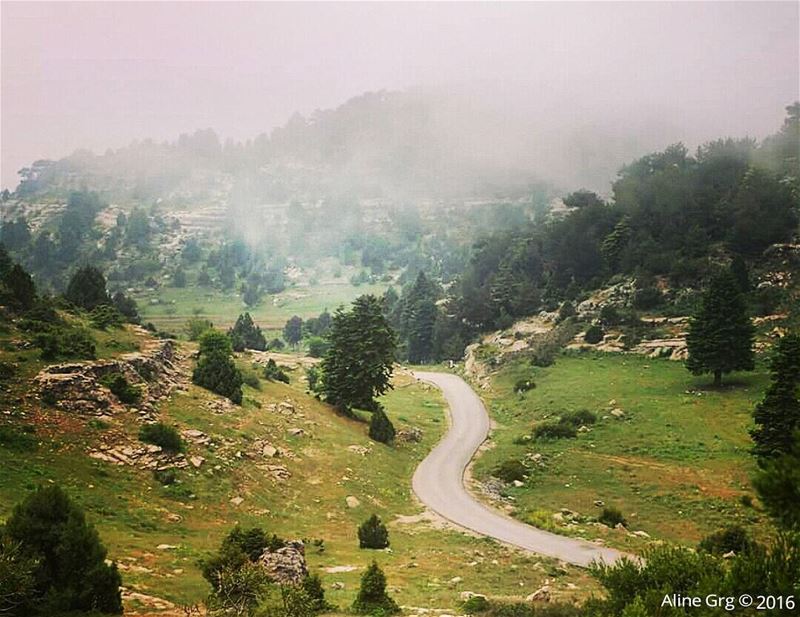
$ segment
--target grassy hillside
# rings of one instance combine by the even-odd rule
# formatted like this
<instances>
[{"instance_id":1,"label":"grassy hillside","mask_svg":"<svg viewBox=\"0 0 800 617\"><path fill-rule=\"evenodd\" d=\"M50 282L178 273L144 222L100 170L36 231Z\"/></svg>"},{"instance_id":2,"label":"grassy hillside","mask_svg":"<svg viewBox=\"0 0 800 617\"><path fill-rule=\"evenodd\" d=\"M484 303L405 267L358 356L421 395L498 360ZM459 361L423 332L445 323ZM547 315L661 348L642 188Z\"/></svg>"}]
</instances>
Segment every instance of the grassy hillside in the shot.
<instances>
[{"instance_id":1,"label":"grassy hillside","mask_svg":"<svg viewBox=\"0 0 800 617\"><path fill-rule=\"evenodd\" d=\"M476 462L476 475L485 480L506 459L523 460L530 472L522 487L507 486L502 492L514 500L517 518L567 534L602 539L610 545L637 550L650 540L630 534L642 530L651 537L691 545L719 527L735 523L753 527L757 535L762 516L755 507L744 505L752 494L748 478L754 469L748 433L753 406L760 399L767 380L764 370L733 375L721 391L709 388L709 379L692 377L680 362L620 354L578 353L560 356L552 367L538 368L520 360L507 364L492 378L492 387L485 396L496 424L492 439L495 446ZM533 428L569 412L588 410L595 413L598 421L572 439L543 440L530 436ZM603 510L595 502L620 508L628 521L628 531L612 529L589 521ZM516 382L531 379L537 387L522 394L514 391ZM560 513L564 508L582 515L574 523ZM623 410L621 418L611 414L612 410Z\"/></svg>"},{"instance_id":2,"label":"grassy hillside","mask_svg":"<svg viewBox=\"0 0 800 617\"><path fill-rule=\"evenodd\" d=\"M463 590L523 598L551 578L555 595L567 598L586 595L594 586L584 572L503 547L493 542L446 529L441 522L429 520L410 492L410 477L416 465L443 433L446 423L441 395L402 371L395 376L395 389L382 400L396 427L421 427L422 441L387 447L367 439L365 423L338 416L326 405L305 394L300 369L291 373L291 385L260 380L260 389L246 387L243 407L229 406L205 390L192 386L160 402L160 419L182 430L202 431L203 436L186 438L186 459L202 457L202 461L177 470L177 483L164 487L149 470L97 460L87 454L103 444L137 447L139 420L133 409L100 419L43 408L29 390L30 379L44 366L33 350L19 352L13 344L15 333L10 329L3 335L1 360L17 362L21 368L5 391L8 412L0 420L5 436L0 442L0 522L9 515L13 506L38 485L57 481L86 511L121 570L129 594L126 601L127 614L181 614L179 605L203 601L209 590L197 566L198 560L212 551L235 524L258 525L283 537L309 539L307 554L310 570L321 575L330 601L344 608L352 602L363 568L374 558L385 568L392 592L400 604L457 610ZM358 550L357 525L375 511L390 525L391 550L385 551ZM105 334L130 348L141 335L124 329ZM280 449L277 458L263 455L266 442ZM240 365L247 367L253 358L239 357Z\"/></svg>"}]
</instances>

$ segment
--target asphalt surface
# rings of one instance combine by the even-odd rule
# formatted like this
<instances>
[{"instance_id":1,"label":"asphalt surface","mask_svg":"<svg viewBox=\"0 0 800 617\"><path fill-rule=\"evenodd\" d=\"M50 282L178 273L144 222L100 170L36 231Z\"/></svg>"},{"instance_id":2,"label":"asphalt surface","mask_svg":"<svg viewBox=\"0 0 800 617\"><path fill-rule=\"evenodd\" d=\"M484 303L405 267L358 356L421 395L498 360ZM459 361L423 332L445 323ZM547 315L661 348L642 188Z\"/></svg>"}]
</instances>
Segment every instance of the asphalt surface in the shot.
<instances>
[{"instance_id":1,"label":"asphalt surface","mask_svg":"<svg viewBox=\"0 0 800 617\"><path fill-rule=\"evenodd\" d=\"M433 451L420 463L413 477L412 484L415 494L428 507L439 515L461 527L515 546L579 566L587 566L595 560L611 563L624 556L624 553L587 542L558 535L530 526L496 511L476 500L466 489L464 475L469 462L488 435L490 426L489 416L481 400L467 383L457 375L431 372L414 372L417 378L436 386L443 392L449 406L450 429Z\"/></svg>"}]
</instances>

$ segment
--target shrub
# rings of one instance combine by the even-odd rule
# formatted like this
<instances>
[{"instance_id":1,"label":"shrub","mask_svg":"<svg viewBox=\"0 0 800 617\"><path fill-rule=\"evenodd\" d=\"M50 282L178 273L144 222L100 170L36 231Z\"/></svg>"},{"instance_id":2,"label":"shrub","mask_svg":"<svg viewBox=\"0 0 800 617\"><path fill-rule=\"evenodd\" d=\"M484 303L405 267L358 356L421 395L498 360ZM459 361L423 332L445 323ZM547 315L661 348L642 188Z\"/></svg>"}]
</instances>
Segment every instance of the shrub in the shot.
<instances>
[{"instance_id":1,"label":"shrub","mask_svg":"<svg viewBox=\"0 0 800 617\"><path fill-rule=\"evenodd\" d=\"M330 346L327 340L318 336L313 336L308 339L308 355L315 358L322 358L327 352Z\"/></svg>"},{"instance_id":2,"label":"shrub","mask_svg":"<svg viewBox=\"0 0 800 617\"><path fill-rule=\"evenodd\" d=\"M109 304L110 300L106 288L106 281L101 271L93 266L87 265L78 269L71 278L65 293L65 298L74 305L89 311L101 305Z\"/></svg>"},{"instance_id":3,"label":"shrub","mask_svg":"<svg viewBox=\"0 0 800 617\"><path fill-rule=\"evenodd\" d=\"M160 446L164 451L175 453L182 451L183 447L183 442L177 430L173 427L163 423L160 422L152 424L144 425L139 432L139 439L143 442Z\"/></svg>"},{"instance_id":4,"label":"shrub","mask_svg":"<svg viewBox=\"0 0 800 617\"><path fill-rule=\"evenodd\" d=\"M264 377L271 381L279 381L288 384L290 380L288 376L281 367L278 366L274 359L270 358L264 367Z\"/></svg>"},{"instance_id":5,"label":"shrub","mask_svg":"<svg viewBox=\"0 0 800 617\"><path fill-rule=\"evenodd\" d=\"M471 615L484 612L490 608L490 604L487 598L482 595L473 595L464 602L462 606L465 613Z\"/></svg>"},{"instance_id":6,"label":"shrub","mask_svg":"<svg viewBox=\"0 0 800 617\"><path fill-rule=\"evenodd\" d=\"M163 486L169 486L175 484L177 480L177 472L173 469L157 469L153 471L153 477Z\"/></svg>"},{"instance_id":7,"label":"shrub","mask_svg":"<svg viewBox=\"0 0 800 617\"><path fill-rule=\"evenodd\" d=\"M274 338L270 340L267 346L267 350L278 351L284 349L285 343L279 338Z\"/></svg>"},{"instance_id":8,"label":"shrub","mask_svg":"<svg viewBox=\"0 0 800 617\"><path fill-rule=\"evenodd\" d=\"M639 310L647 310L652 309L660 305L663 300L663 294L657 287L646 287L644 288L638 289L634 292L632 300L632 306Z\"/></svg>"},{"instance_id":9,"label":"shrub","mask_svg":"<svg viewBox=\"0 0 800 617\"><path fill-rule=\"evenodd\" d=\"M359 590L352 606L353 611L358 614L374 615L379 612L383 614L395 614L400 612L399 607L393 599L389 597L386 591L386 577L374 560L362 576Z\"/></svg>"},{"instance_id":10,"label":"shrub","mask_svg":"<svg viewBox=\"0 0 800 617\"><path fill-rule=\"evenodd\" d=\"M574 303L567 301L560 306L558 314L558 322L563 321L570 317L574 316L576 313Z\"/></svg>"},{"instance_id":11,"label":"shrub","mask_svg":"<svg viewBox=\"0 0 800 617\"><path fill-rule=\"evenodd\" d=\"M737 554L748 551L754 547L754 543L745 529L738 525L731 525L715 532L702 539L697 549L715 555L723 555L732 551Z\"/></svg>"},{"instance_id":12,"label":"shrub","mask_svg":"<svg viewBox=\"0 0 800 617\"><path fill-rule=\"evenodd\" d=\"M37 446L37 441L34 433L35 429L31 426L22 427L22 430L8 425L0 425L0 446L9 450L21 452L34 450Z\"/></svg>"},{"instance_id":13,"label":"shrub","mask_svg":"<svg viewBox=\"0 0 800 617\"><path fill-rule=\"evenodd\" d=\"M243 370L242 373L242 379L244 384L256 390L261 390L261 381L256 373L250 370Z\"/></svg>"},{"instance_id":14,"label":"shrub","mask_svg":"<svg viewBox=\"0 0 800 617\"><path fill-rule=\"evenodd\" d=\"M5 526L3 534L11 541L19 545L21 555L35 562L34 575L36 581L37 607L41 614L51 615L69 611L87 612L92 610L114 614L122 614L122 605L120 592L121 578L115 564L107 565L105 561L107 553L95 529L86 522L83 512L59 486L53 485L39 488L14 509Z\"/></svg>"},{"instance_id":15,"label":"shrub","mask_svg":"<svg viewBox=\"0 0 800 617\"><path fill-rule=\"evenodd\" d=\"M138 403L142 397L142 389L138 385L130 384L124 375L118 372L114 372L106 375L99 381L110 390L122 403L130 405Z\"/></svg>"},{"instance_id":16,"label":"shrub","mask_svg":"<svg viewBox=\"0 0 800 617\"><path fill-rule=\"evenodd\" d=\"M36 345L42 349L41 356L43 360L48 361L71 358L82 359L96 359L95 341L89 332L83 328L54 325L36 335Z\"/></svg>"},{"instance_id":17,"label":"shrub","mask_svg":"<svg viewBox=\"0 0 800 617\"><path fill-rule=\"evenodd\" d=\"M373 514L372 516L361 524L358 529L359 547L369 549L383 549L389 547L389 541L388 530L377 515Z\"/></svg>"},{"instance_id":18,"label":"shrub","mask_svg":"<svg viewBox=\"0 0 800 617\"><path fill-rule=\"evenodd\" d=\"M604 507L598 519L599 522L609 527L614 528L618 525L627 526L627 522L620 510L614 507L608 506Z\"/></svg>"},{"instance_id":19,"label":"shrub","mask_svg":"<svg viewBox=\"0 0 800 617\"><path fill-rule=\"evenodd\" d=\"M520 379L515 382L514 388L514 393L523 393L533 389L537 386L534 381L530 379Z\"/></svg>"},{"instance_id":20,"label":"shrub","mask_svg":"<svg viewBox=\"0 0 800 617\"><path fill-rule=\"evenodd\" d=\"M219 550L214 555L200 561L200 566L203 576L211 585L214 590L218 590L223 573L236 571L255 561L268 549L273 551L286 546L285 541L275 535L269 536L262 528L252 528L244 529L237 525L223 540Z\"/></svg>"},{"instance_id":21,"label":"shrub","mask_svg":"<svg viewBox=\"0 0 800 617\"><path fill-rule=\"evenodd\" d=\"M334 607L327 602L325 598L325 593L323 585L319 575L315 574L304 577L300 586L310 601L310 607L313 613L320 613L332 610Z\"/></svg>"},{"instance_id":22,"label":"shrub","mask_svg":"<svg viewBox=\"0 0 800 617\"><path fill-rule=\"evenodd\" d=\"M593 424L596 422L596 415L588 410L580 410L578 411L566 413L561 416L560 423L567 424L577 427Z\"/></svg>"},{"instance_id":23,"label":"shrub","mask_svg":"<svg viewBox=\"0 0 800 617\"><path fill-rule=\"evenodd\" d=\"M221 567L215 574L212 584L213 589L207 603L211 615L252 615L254 610L258 607L269 585L270 580L265 570L259 565L246 561L237 567L228 565Z\"/></svg>"},{"instance_id":24,"label":"shrub","mask_svg":"<svg viewBox=\"0 0 800 617\"><path fill-rule=\"evenodd\" d=\"M515 481L523 481L527 473L527 468L518 459L509 459L500 464L493 472L494 476L508 483L512 483Z\"/></svg>"},{"instance_id":25,"label":"shrub","mask_svg":"<svg viewBox=\"0 0 800 617\"><path fill-rule=\"evenodd\" d=\"M198 341L205 332L213 329L213 323L209 320L197 317L192 317L187 322L185 328L187 335L190 341Z\"/></svg>"},{"instance_id":26,"label":"shrub","mask_svg":"<svg viewBox=\"0 0 800 617\"><path fill-rule=\"evenodd\" d=\"M603 330L600 326L596 325L591 325L587 330L584 335L584 341L589 344L595 344L600 343L603 339L604 334Z\"/></svg>"},{"instance_id":27,"label":"shrub","mask_svg":"<svg viewBox=\"0 0 800 617\"><path fill-rule=\"evenodd\" d=\"M89 318L93 327L103 330L110 328L121 328L124 322L123 315L113 307L105 304L95 307L89 314Z\"/></svg>"},{"instance_id":28,"label":"shrub","mask_svg":"<svg viewBox=\"0 0 800 617\"><path fill-rule=\"evenodd\" d=\"M4 361L0 361L0 381L4 382L9 380L15 375L16 371L16 366L9 362Z\"/></svg>"},{"instance_id":29,"label":"shrub","mask_svg":"<svg viewBox=\"0 0 800 617\"><path fill-rule=\"evenodd\" d=\"M380 405L372 413L369 428L369 437L374 440L385 444L389 444L394 440L396 432L392 423Z\"/></svg>"},{"instance_id":30,"label":"shrub","mask_svg":"<svg viewBox=\"0 0 800 617\"><path fill-rule=\"evenodd\" d=\"M573 438L577 436L577 430L574 425L564 422L556 423L545 423L536 426L533 431L534 435L537 439L548 440L567 438Z\"/></svg>"},{"instance_id":31,"label":"shrub","mask_svg":"<svg viewBox=\"0 0 800 617\"><path fill-rule=\"evenodd\" d=\"M36 586L35 573L37 564L34 559L23 555L20 544L0 535L0 615L14 615L27 613L36 595Z\"/></svg>"},{"instance_id":32,"label":"shrub","mask_svg":"<svg viewBox=\"0 0 800 617\"><path fill-rule=\"evenodd\" d=\"M312 392L317 392L317 389L320 383L320 370L316 367L313 366L306 369L306 377L308 384L308 389Z\"/></svg>"},{"instance_id":33,"label":"shrub","mask_svg":"<svg viewBox=\"0 0 800 617\"><path fill-rule=\"evenodd\" d=\"M234 350L239 351L246 349L253 349L263 351L267 348L266 340L260 328L254 322L250 314L246 312L238 317L234 327L228 333L233 343Z\"/></svg>"}]
</instances>

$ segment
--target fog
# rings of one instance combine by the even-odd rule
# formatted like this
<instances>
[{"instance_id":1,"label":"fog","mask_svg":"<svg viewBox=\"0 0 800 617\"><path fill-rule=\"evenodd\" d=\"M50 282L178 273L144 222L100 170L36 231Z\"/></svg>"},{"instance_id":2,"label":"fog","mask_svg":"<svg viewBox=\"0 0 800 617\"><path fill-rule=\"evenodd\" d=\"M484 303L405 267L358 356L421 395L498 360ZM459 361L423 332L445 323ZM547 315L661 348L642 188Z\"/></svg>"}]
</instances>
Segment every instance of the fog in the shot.
<instances>
[{"instance_id":1,"label":"fog","mask_svg":"<svg viewBox=\"0 0 800 617\"><path fill-rule=\"evenodd\" d=\"M719 136L765 136L780 127L786 105L800 97L798 3L646 3L473 4L67 3L2 3L2 96L0 103L3 188L17 185L16 170L40 158L60 158L81 147L100 153L142 139L173 140L180 134L211 126L223 139L246 140L286 123L295 111L310 116L315 110L333 108L369 90L407 91L431 104L444 155L497 169L527 170L531 175L566 188L588 187L604 191L620 164L679 140L692 147Z\"/></svg>"}]
</instances>

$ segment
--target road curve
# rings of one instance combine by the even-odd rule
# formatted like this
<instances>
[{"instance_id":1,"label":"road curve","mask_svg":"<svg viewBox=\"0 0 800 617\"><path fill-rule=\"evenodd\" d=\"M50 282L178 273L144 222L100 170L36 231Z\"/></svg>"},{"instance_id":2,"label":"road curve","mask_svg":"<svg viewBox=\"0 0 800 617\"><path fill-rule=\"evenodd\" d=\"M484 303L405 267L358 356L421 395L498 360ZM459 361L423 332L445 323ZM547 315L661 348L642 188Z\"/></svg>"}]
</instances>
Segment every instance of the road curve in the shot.
<instances>
[{"instance_id":1,"label":"road curve","mask_svg":"<svg viewBox=\"0 0 800 617\"><path fill-rule=\"evenodd\" d=\"M579 566L587 566L595 560L611 563L624 556L624 553L587 542L558 535L539 529L510 518L477 501L466 489L464 478L466 467L488 434L490 426L489 416L481 400L467 383L457 375L431 372L414 372L415 377L439 388L443 393L449 406L450 428L446 435L416 469L412 482L413 489L418 498L433 511L459 526L515 546Z\"/></svg>"}]
</instances>

